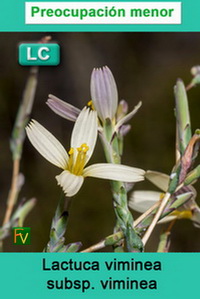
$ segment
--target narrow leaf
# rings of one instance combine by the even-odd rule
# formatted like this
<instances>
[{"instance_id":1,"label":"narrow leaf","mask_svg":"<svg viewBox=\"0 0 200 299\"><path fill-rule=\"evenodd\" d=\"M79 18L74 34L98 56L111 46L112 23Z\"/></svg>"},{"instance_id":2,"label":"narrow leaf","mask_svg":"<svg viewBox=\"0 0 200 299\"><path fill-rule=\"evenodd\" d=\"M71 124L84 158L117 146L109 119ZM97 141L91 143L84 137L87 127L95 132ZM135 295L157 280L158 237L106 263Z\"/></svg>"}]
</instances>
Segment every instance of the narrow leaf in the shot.
<instances>
[{"instance_id":1,"label":"narrow leaf","mask_svg":"<svg viewBox=\"0 0 200 299\"><path fill-rule=\"evenodd\" d=\"M184 84L181 79L178 79L174 90L175 94L176 110L176 117L178 132L178 137L180 152L181 156L183 154L190 140L192 135L191 133L191 129L190 118L189 109L187 96Z\"/></svg>"}]
</instances>

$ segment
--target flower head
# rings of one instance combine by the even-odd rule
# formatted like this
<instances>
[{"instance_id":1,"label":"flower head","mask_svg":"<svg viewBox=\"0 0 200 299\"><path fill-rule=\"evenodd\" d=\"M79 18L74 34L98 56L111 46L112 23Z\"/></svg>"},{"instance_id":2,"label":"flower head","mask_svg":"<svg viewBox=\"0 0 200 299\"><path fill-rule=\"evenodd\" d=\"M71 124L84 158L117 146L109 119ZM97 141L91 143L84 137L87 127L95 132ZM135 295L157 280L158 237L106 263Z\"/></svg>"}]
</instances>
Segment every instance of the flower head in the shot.
<instances>
[{"instance_id":1,"label":"flower head","mask_svg":"<svg viewBox=\"0 0 200 299\"><path fill-rule=\"evenodd\" d=\"M144 175L144 171L140 169L122 165L106 164L107 163L95 164L85 167L91 157L96 143L97 135L97 113L88 107L85 107L80 113L75 123L72 133L70 150L67 152L57 139L41 125L37 121L33 120L30 123L26 128L26 131L29 139L33 145L43 157L56 166L64 170L60 174L55 177L58 183L62 188L65 194L70 197L74 195L78 192L82 185L85 177L92 177L103 178L128 182L134 182L143 180Z\"/></svg>"},{"instance_id":2,"label":"flower head","mask_svg":"<svg viewBox=\"0 0 200 299\"><path fill-rule=\"evenodd\" d=\"M94 69L91 76L91 97L94 104L94 106L97 111L98 115L103 122L108 118L111 120L113 119L116 113L118 104L118 95L116 83L111 71L110 70L106 65L105 67L97 69Z\"/></svg>"}]
</instances>

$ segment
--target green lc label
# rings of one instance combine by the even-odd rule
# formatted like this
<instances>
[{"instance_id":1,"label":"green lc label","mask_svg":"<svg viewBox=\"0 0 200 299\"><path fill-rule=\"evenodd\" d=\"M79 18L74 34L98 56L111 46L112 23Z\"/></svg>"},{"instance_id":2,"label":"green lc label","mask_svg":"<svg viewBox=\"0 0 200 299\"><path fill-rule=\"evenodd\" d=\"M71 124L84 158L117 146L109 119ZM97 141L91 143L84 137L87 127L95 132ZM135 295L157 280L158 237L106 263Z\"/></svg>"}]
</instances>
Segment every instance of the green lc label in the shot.
<instances>
[{"instance_id":1,"label":"green lc label","mask_svg":"<svg viewBox=\"0 0 200 299\"><path fill-rule=\"evenodd\" d=\"M58 44L54 43L45 44L33 43L23 43L19 45L18 52L18 61L20 65L27 66L55 66L59 64L60 62L60 47Z\"/></svg>"}]
</instances>

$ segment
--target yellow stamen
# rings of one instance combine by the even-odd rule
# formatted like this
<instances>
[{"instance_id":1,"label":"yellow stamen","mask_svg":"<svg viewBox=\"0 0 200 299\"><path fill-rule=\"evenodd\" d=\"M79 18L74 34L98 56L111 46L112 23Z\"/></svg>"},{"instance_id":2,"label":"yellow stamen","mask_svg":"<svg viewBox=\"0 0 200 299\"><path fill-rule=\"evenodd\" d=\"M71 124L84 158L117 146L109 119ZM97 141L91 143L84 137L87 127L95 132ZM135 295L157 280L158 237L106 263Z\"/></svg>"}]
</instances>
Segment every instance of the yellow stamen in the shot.
<instances>
[{"instance_id":1,"label":"yellow stamen","mask_svg":"<svg viewBox=\"0 0 200 299\"><path fill-rule=\"evenodd\" d=\"M87 103L87 107L91 109L91 110L95 110L94 107L92 100L91 100Z\"/></svg>"},{"instance_id":2,"label":"yellow stamen","mask_svg":"<svg viewBox=\"0 0 200 299\"><path fill-rule=\"evenodd\" d=\"M85 165L86 157L86 155L89 149L88 145L85 143L83 143L80 147L76 148L77 151L77 155L75 157L75 152L74 148L71 148L69 152L69 156L68 169L70 172L76 175L82 175L83 170Z\"/></svg>"},{"instance_id":3,"label":"yellow stamen","mask_svg":"<svg viewBox=\"0 0 200 299\"><path fill-rule=\"evenodd\" d=\"M70 148L69 153L68 151L69 156L68 165L68 169L71 173L72 170L74 157L74 148Z\"/></svg>"},{"instance_id":4,"label":"yellow stamen","mask_svg":"<svg viewBox=\"0 0 200 299\"><path fill-rule=\"evenodd\" d=\"M85 142L84 144L83 144L78 148L77 149L78 152L84 151L82 152L86 153L89 149L89 148Z\"/></svg>"},{"instance_id":5,"label":"yellow stamen","mask_svg":"<svg viewBox=\"0 0 200 299\"><path fill-rule=\"evenodd\" d=\"M74 148L70 148L69 152L67 153L71 156L73 153L74 155Z\"/></svg>"}]
</instances>

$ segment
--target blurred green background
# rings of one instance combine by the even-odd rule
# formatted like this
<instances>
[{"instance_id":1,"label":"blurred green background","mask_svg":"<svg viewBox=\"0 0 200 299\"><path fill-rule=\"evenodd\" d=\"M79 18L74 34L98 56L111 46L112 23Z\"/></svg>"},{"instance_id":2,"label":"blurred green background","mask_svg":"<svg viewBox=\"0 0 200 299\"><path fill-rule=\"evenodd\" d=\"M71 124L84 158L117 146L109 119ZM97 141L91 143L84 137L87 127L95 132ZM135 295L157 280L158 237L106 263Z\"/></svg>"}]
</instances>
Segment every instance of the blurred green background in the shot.
<instances>
[{"instance_id":1,"label":"blurred green background","mask_svg":"<svg viewBox=\"0 0 200 299\"><path fill-rule=\"evenodd\" d=\"M200 63L200 33L51 33L52 39L61 45L61 62L59 66L53 67L41 67L39 73L39 81L32 116L57 137L68 150L73 123L63 119L52 112L45 103L49 92L81 108L90 100L90 77L93 68L107 65L113 72L119 90L119 99L124 99L128 102L131 110L141 100L143 104L139 112L131 121L132 129L125 139L125 145L123 163L145 169L157 170L166 173L170 172L175 160L175 128L173 88L178 77L182 78L187 85L191 79L190 68ZM2 220L5 212L7 195L9 190L12 171L12 163L9 142L10 136L29 70L29 67L23 67L18 64L18 42L38 41L46 33L0 33L0 150L0 173L1 207L0 214ZM32 230L32 244L28 246L13 246L11 236L5 240L5 251L42 251L49 239L49 231L52 219L60 194L60 189L56 184L55 175L59 174L59 170L44 159L32 146L28 140L25 140L23 158L21 164L21 170L26 179L20 198L37 197L37 204L25 222L25 226L30 226ZM81 190L73 199L66 237L66 243L82 241L84 248L97 242L112 232L115 221L110 190L109 181L90 178L85 181ZM200 251L200 231L192 225L191 221L181 220L176 223L172 232L172 243L169 251L189 252ZM193 130L199 126L199 112L200 86L188 91ZM145 250L150 251L156 251L160 233L165 226L158 225ZM100 142L98 143L91 162L105 162ZM149 182L135 184L135 189L147 189L156 190ZM200 190L197 183L196 188ZM110 251L111 247L105 250Z\"/></svg>"}]
</instances>

